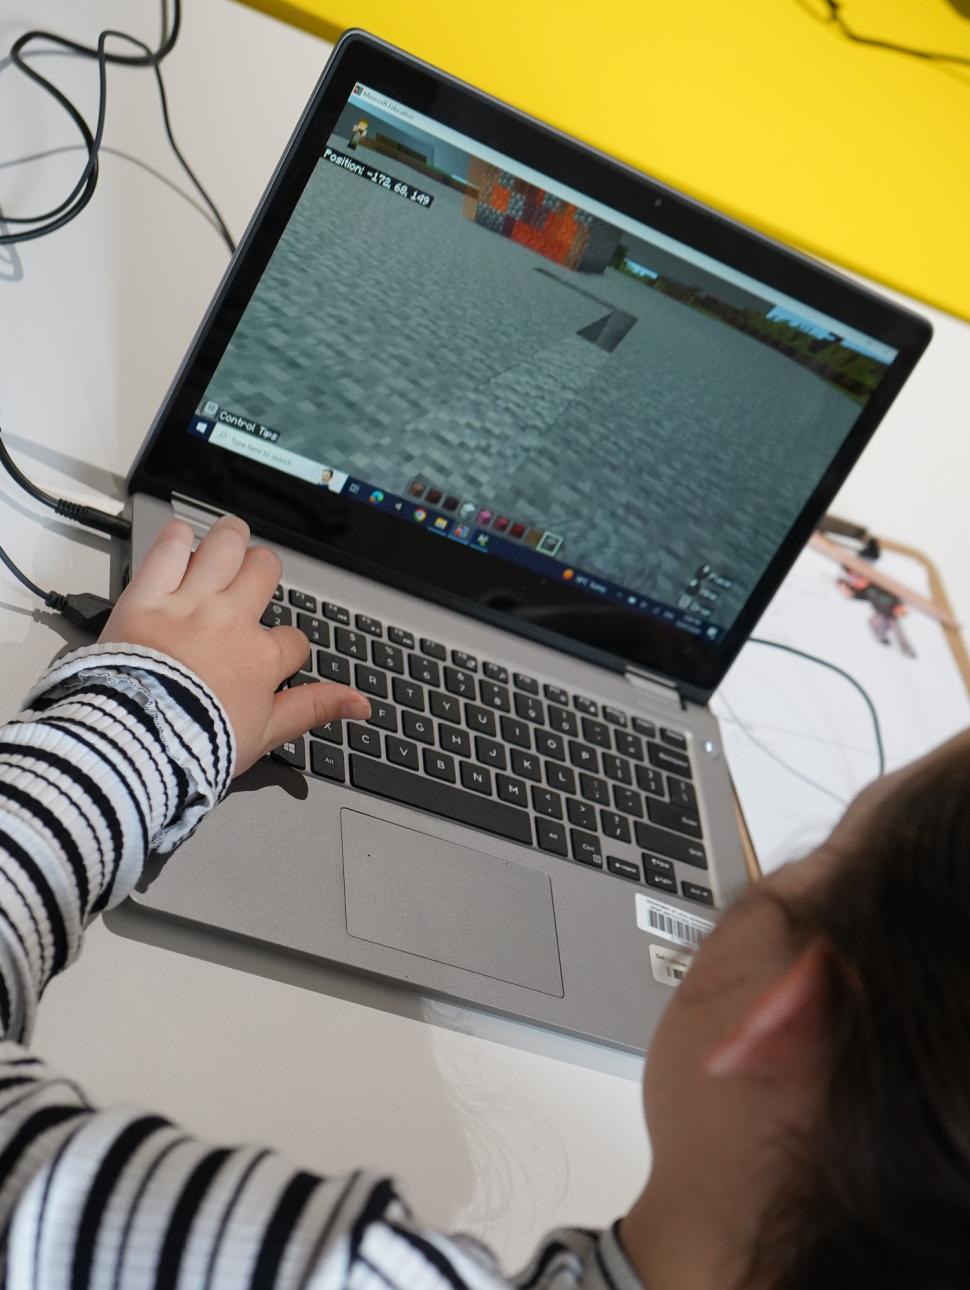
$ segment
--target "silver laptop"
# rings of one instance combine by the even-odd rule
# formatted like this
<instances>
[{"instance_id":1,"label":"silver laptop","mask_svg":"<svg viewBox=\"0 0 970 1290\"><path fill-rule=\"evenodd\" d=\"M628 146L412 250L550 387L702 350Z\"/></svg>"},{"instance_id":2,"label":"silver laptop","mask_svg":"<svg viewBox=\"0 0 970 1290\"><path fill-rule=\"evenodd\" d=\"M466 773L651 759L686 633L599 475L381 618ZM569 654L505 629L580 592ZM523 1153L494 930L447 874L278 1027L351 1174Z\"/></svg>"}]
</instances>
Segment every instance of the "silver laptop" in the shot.
<instances>
[{"instance_id":1,"label":"silver laptop","mask_svg":"<svg viewBox=\"0 0 970 1290\"><path fill-rule=\"evenodd\" d=\"M809 261L368 36L351 32L336 48L130 474L134 562L174 512L202 531L223 511L239 513L281 554L285 573L262 622L300 626L313 648L294 685L320 678L357 685L373 702L371 721L317 728L260 764L136 900L145 915L402 983L433 994L638 1052L715 918L748 879L720 736L707 702L811 530L930 339L927 324Z\"/></svg>"}]
</instances>

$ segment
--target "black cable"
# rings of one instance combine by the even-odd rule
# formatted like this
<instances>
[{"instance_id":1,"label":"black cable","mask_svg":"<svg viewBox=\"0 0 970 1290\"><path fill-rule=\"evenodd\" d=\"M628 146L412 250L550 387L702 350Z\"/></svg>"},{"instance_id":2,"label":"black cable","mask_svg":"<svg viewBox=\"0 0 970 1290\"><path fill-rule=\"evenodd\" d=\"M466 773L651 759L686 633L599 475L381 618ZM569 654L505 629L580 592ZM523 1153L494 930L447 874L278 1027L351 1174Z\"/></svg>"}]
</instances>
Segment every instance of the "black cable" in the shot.
<instances>
[{"instance_id":1,"label":"black cable","mask_svg":"<svg viewBox=\"0 0 970 1290\"><path fill-rule=\"evenodd\" d=\"M187 161L174 137L160 64L176 44L181 24L181 0L174 0L170 27L167 0L161 0L162 33L158 49L154 51L136 37L114 30L101 31L95 48L86 46L46 31L32 30L19 37L11 48L10 60L21 72L52 96L69 115L81 134L88 157L81 174L68 196L49 211L29 217L3 215L5 225L33 225L25 230L0 234L0 245L10 245L39 238L57 230L76 218L93 197L99 174L98 158L102 142L106 115L107 71L108 64L132 67L151 67L156 79L164 128L170 147L184 172L210 211L230 252L235 252L235 243L220 212ZM24 54L28 45L38 41L47 42L77 56L98 60L99 100L97 122L93 133L78 109L55 84L27 64ZM112 38L127 41L143 52L137 55L107 52L107 42Z\"/></svg>"},{"instance_id":2,"label":"black cable","mask_svg":"<svg viewBox=\"0 0 970 1290\"><path fill-rule=\"evenodd\" d=\"M855 31L847 24L841 13L842 5L840 0L825 0L829 16L828 21L833 22L843 36L851 42L902 54L928 61L953 63L970 66L970 57L954 54L926 50L901 44L877 37L869 37Z\"/></svg>"},{"instance_id":3,"label":"black cable","mask_svg":"<svg viewBox=\"0 0 970 1290\"><path fill-rule=\"evenodd\" d=\"M881 729L876 709L869 695L860 683L849 673L837 665L818 656L780 642L752 636L748 639L750 643L777 649L813 662L834 672L842 677L854 687L867 705L872 720L878 760L878 776L884 775L885 767L885 755Z\"/></svg>"},{"instance_id":4,"label":"black cable","mask_svg":"<svg viewBox=\"0 0 970 1290\"><path fill-rule=\"evenodd\" d=\"M55 591L45 591L31 579L17 566L4 549L0 546L0 560L19 581L48 607L58 613L81 630L94 635L99 634L111 613L114 603L103 597L90 593L82 593L66 595Z\"/></svg>"},{"instance_id":5,"label":"black cable","mask_svg":"<svg viewBox=\"0 0 970 1290\"><path fill-rule=\"evenodd\" d=\"M2 438L2 427L0 427L0 464L17 484L34 499L53 510L60 516L115 537L127 538L131 530L131 523L122 516L116 516L89 505L49 494L38 486L25 475L10 455Z\"/></svg>"}]
</instances>

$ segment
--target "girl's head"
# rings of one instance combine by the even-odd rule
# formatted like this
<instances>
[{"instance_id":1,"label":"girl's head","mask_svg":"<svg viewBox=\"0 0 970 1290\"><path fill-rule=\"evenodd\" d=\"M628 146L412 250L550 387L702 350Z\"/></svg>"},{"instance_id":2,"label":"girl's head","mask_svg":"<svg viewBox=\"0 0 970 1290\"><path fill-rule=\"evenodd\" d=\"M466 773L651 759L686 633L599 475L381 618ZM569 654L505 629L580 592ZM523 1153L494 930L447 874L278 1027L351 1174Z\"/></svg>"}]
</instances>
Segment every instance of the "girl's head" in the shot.
<instances>
[{"instance_id":1,"label":"girl's head","mask_svg":"<svg viewBox=\"0 0 970 1290\"><path fill-rule=\"evenodd\" d=\"M662 1214L664 1197L696 1198L698 1241L721 1251L726 1286L795 1290L850 1286L855 1290L949 1290L970 1285L970 737L967 733L919 762L874 784L858 798L823 848L758 884L724 915L674 997L651 1044L643 1090L655 1164L645 1195Z\"/></svg>"}]
</instances>

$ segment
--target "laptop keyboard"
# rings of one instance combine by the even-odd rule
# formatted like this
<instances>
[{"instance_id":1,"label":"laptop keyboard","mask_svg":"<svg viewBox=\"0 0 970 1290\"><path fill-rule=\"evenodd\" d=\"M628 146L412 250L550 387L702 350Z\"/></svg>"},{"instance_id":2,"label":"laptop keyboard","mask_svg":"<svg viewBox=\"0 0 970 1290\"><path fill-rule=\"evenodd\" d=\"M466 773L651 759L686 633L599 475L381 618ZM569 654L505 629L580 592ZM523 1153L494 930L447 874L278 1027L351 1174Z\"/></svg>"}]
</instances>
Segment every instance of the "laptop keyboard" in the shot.
<instances>
[{"instance_id":1,"label":"laptop keyboard","mask_svg":"<svg viewBox=\"0 0 970 1290\"><path fill-rule=\"evenodd\" d=\"M708 866L686 734L448 645L299 590L278 588L261 619L264 626L295 625L307 635L313 648L304 670L289 680L291 686L323 679L355 687L370 698L373 713L367 722L333 722L275 750L271 756L305 773L401 803L626 880L640 883L710 906L715 902L705 874ZM637 848L639 857L612 854L619 842Z\"/></svg>"}]
</instances>

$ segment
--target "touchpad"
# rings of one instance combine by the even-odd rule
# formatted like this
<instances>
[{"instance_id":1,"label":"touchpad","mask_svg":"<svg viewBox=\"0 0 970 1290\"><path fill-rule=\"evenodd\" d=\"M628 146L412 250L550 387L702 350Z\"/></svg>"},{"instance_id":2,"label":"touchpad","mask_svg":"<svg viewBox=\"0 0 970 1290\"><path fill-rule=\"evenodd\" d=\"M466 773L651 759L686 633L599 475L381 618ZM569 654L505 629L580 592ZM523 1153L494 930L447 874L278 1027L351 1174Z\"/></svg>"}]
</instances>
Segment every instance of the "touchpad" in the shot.
<instances>
[{"instance_id":1,"label":"touchpad","mask_svg":"<svg viewBox=\"0 0 970 1290\"><path fill-rule=\"evenodd\" d=\"M563 993L551 884L545 873L347 809L341 811L347 928L352 936L495 979L561 997Z\"/></svg>"}]
</instances>

